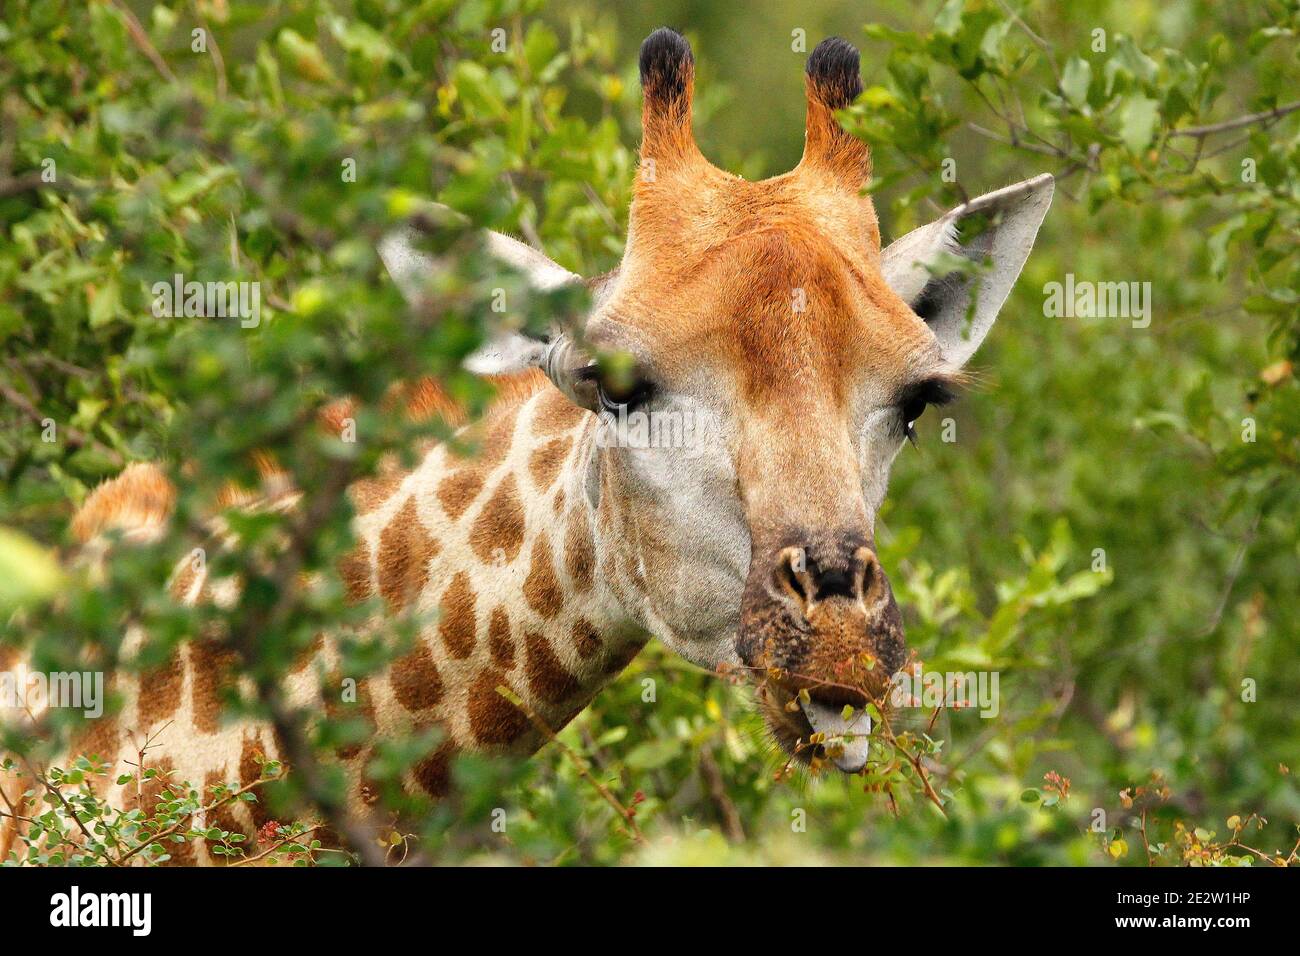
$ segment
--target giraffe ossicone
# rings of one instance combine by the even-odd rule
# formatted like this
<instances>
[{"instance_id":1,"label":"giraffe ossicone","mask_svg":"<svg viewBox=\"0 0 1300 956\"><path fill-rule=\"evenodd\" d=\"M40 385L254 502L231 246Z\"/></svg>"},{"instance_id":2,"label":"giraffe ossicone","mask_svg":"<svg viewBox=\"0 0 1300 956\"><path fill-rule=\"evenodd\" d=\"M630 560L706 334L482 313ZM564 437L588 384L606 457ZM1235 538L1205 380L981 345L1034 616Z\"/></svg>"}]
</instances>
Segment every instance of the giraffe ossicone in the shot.
<instances>
[{"instance_id":1,"label":"giraffe ossicone","mask_svg":"<svg viewBox=\"0 0 1300 956\"><path fill-rule=\"evenodd\" d=\"M588 282L592 306L582 321L543 340L504 330L471 358L470 369L497 382L499 398L471 431L482 451L472 458L437 444L409 471L394 470L352 487L358 547L339 568L350 598L378 597L389 614L437 612L411 650L385 670L356 682L352 701L321 699L321 673L338 686L340 654L325 638L283 680L291 704L364 717L375 729L364 743L338 748L353 808L363 813L379 799L365 771L377 741L436 725L443 741L407 774L407 788L439 796L448 790L450 759L460 749L527 754L545 741L530 718L498 690L504 687L553 730L572 720L653 636L698 666L740 668L753 675L762 712L775 739L798 759L828 758L844 772L860 771L870 757L868 703L888 707L886 686L906 660L901 614L875 551L874 525L894 458L925 405L947 401L1018 277L1052 197L1052 177L1042 176L981 196L884 247L869 194L870 152L835 119L861 92L857 50L840 39L820 44L807 60L805 149L795 170L752 183L714 167L698 151L690 128L695 61L684 37L659 29L642 46L643 120L642 165L655 175L636 177L625 255L616 271ZM168 724L157 756L190 782L241 780L256 772L256 755L279 756L278 742L264 724L220 721L220 692L231 662L220 650L195 640L137 679L114 678L125 705L74 747L128 766L137 740ZM91 494L75 521L83 541L120 527L143 541L165 521L175 495L154 465L135 465ZM486 249L544 289L584 281L518 241L491 233ZM697 441L682 443L601 440L636 412L698 423ZM426 262L407 233L384 240L379 251L395 283L417 300ZM232 600L229 582L211 581L187 560L172 588L181 601ZM410 406L424 414L445 412L449 404L430 381L411 389ZM219 825L248 830L261 822L241 803ZM593 357L616 352L629 358L617 382ZM954 254L980 267L944 272ZM105 795L119 803L136 797L113 785Z\"/></svg>"}]
</instances>

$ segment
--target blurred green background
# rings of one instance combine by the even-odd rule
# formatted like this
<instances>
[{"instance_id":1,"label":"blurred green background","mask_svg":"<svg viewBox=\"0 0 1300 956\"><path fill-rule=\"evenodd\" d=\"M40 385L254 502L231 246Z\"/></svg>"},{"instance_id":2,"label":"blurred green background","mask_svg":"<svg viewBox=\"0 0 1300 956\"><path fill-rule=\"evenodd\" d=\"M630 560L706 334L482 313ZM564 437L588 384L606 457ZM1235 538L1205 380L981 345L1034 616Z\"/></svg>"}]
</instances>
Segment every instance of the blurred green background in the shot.
<instances>
[{"instance_id":1,"label":"blurred green background","mask_svg":"<svg viewBox=\"0 0 1300 956\"><path fill-rule=\"evenodd\" d=\"M931 733L931 771L947 817L919 798L906 766L870 779L773 779L780 765L744 690L688 666L654 644L562 736L636 812L649 846L634 846L608 807L553 744L522 767L465 757L456 769L464 796L433 814L424 846L441 861L1107 864L1260 862L1293 851L1300 817L1299 488L1300 114L1289 113L1198 136L1175 132L1287 106L1300 92L1300 7L1293 1L1234 4L1124 0L887 3L666 0L613 4L508 0L240 3L129 4L180 83L166 83L132 40L118 4L11 3L0 39L14 176L52 155L84 184L65 191L1 193L0 324L7 387L76 426L85 442L43 447L19 405L0 411L5 490L0 522L46 545L62 543L73 506L95 482L132 458L198 459L217 480L239 472L241 451L295 448L294 412L335 393L373 394L413 364L442 376L458 394L483 398L454 366L476 343L485 291L474 256L449 257L448 310L437 337L412 340L382 317L396 307L371 249L374 237L427 200L445 201L485 225L536 238L564 265L591 276L618 263L639 134L638 43L656 26L673 25L691 39L697 60L696 139L712 162L750 178L785 172L802 152L804 59L820 39L837 34L861 46L865 93L844 120L874 147L876 201L886 242L971 196L1047 171L1060 177L1055 199L1021 279L976 360L978 383L953 409L957 441L944 443L933 411L898 460L878 534L914 648L932 668L1001 672L1002 714L941 713ZM148 317L145 281L182 263L221 263L234 230L244 247L240 268L275 289L268 332L205 379L194 355L227 355L229 330L177 331ZM1152 283L1152 322L1044 316L1044 285L1079 280ZM224 48L223 92L209 59L188 54L191 27L204 22ZM67 620L11 632L10 643L69 641ZM492 807L506 806L512 822L503 838L487 824ZM337 183L343 155L358 156L359 182ZM364 449L363 470L399 435L380 435ZM247 381L276 381L272 412ZM317 463L285 451L301 477ZM643 679L656 681L656 701L642 701Z\"/></svg>"}]
</instances>

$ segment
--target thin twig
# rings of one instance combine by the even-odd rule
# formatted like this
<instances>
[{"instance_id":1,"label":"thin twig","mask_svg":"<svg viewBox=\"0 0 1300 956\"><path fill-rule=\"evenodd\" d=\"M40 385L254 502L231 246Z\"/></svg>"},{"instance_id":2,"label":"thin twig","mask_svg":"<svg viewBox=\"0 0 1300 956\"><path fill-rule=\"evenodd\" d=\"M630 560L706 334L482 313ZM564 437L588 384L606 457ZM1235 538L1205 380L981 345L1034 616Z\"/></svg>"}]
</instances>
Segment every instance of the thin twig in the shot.
<instances>
[{"instance_id":1,"label":"thin twig","mask_svg":"<svg viewBox=\"0 0 1300 956\"><path fill-rule=\"evenodd\" d=\"M521 711L538 730L549 740L555 743L572 763L582 779L586 780L615 811L628 828L630 835L635 842L641 845L647 844L635 820L635 811L627 807L601 782L592 775L584 760L566 744L558 738L554 731L508 687L499 684L495 691Z\"/></svg>"},{"instance_id":2,"label":"thin twig","mask_svg":"<svg viewBox=\"0 0 1300 956\"><path fill-rule=\"evenodd\" d=\"M731 843L743 842L745 838L743 826L737 809L727 793L720 769L711 749L706 746L699 750L699 767L707 789L720 814L724 834Z\"/></svg>"},{"instance_id":3,"label":"thin twig","mask_svg":"<svg viewBox=\"0 0 1300 956\"><path fill-rule=\"evenodd\" d=\"M1226 582L1219 601L1210 619L1196 636L1200 638L1208 636L1218 628L1243 567L1246 554L1255 537L1264 512L1262 506L1256 513L1230 565Z\"/></svg>"},{"instance_id":4,"label":"thin twig","mask_svg":"<svg viewBox=\"0 0 1300 956\"><path fill-rule=\"evenodd\" d=\"M112 0L113 5L121 14L128 30L134 42L149 59L164 78L171 82L176 82L177 78L150 40L145 30L135 15L122 0Z\"/></svg>"},{"instance_id":5,"label":"thin twig","mask_svg":"<svg viewBox=\"0 0 1300 956\"><path fill-rule=\"evenodd\" d=\"M1151 850L1147 834L1147 810L1144 806L1141 811L1140 824L1140 834L1146 855L1148 866L1153 866Z\"/></svg>"},{"instance_id":6,"label":"thin twig","mask_svg":"<svg viewBox=\"0 0 1300 956\"><path fill-rule=\"evenodd\" d=\"M1014 140L1000 135L977 124L968 121L967 127L980 135L1005 145L1057 158L1067 155L1060 150L1052 147L1042 146L1036 143L1029 143L1019 139Z\"/></svg>"},{"instance_id":7,"label":"thin twig","mask_svg":"<svg viewBox=\"0 0 1300 956\"><path fill-rule=\"evenodd\" d=\"M124 458L116 451L70 425L56 423L56 429L61 429L66 443L75 448L89 445L93 447L107 458L114 466L119 467L125 464ZM5 383L0 382L0 394L12 405L17 408L38 424L44 426L45 422L55 420L50 416L43 413L24 395Z\"/></svg>"},{"instance_id":8,"label":"thin twig","mask_svg":"<svg viewBox=\"0 0 1300 956\"><path fill-rule=\"evenodd\" d=\"M234 867L254 864L268 856L287 844L301 841L305 836L321 829L323 825L317 824L299 833L288 836L256 856L235 861L228 865Z\"/></svg>"},{"instance_id":9,"label":"thin twig","mask_svg":"<svg viewBox=\"0 0 1300 956\"><path fill-rule=\"evenodd\" d=\"M1048 63L1059 83L1061 76L1054 57L1054 49L1051 43L1033 30L1028 25L1005 0L998 1L1010 19L1019 26L1034 43L1041 48L1045 55Z\"/></svg>"},{"instance_id":10,"label":"thin twig","mask_svg":"<svg viewBox=\"0 0 1300 956\"><path fill-rule=\"evenodd\" d=\"M225 62L215 35L205 21L203 27L210 44L210 53L216 75L216 91L219 99L225 98L227 91L227 84Z\"/></svg>"},{"instance_id":11,"label":"thin twig","mask_svg":"<svg viewBox=\"0 0 1300 956\"><path fill-rule=\"evenodd\" d=\"M92 188L90 183L62 172L55 179L47 181L42 170L33 170L14 177L0 178L0 199L7 198L29 191L48 190L65 193L76 191L86 191Z\"/></svg>"},{"instance_id":12,"label":"thin twig","mask_svg":"<svg viewBox=\"0 0 1300 956\"><path fill-rule=\"evenodd\" d=\"M1178 137L1204 137L1240 128L1258 123L1270 123L1300 109L1300 100L1292 103L1269 110L1247 115L1219 123L1173 130L1167 135L1171 138Z\"/></svg>"}]
</instances>

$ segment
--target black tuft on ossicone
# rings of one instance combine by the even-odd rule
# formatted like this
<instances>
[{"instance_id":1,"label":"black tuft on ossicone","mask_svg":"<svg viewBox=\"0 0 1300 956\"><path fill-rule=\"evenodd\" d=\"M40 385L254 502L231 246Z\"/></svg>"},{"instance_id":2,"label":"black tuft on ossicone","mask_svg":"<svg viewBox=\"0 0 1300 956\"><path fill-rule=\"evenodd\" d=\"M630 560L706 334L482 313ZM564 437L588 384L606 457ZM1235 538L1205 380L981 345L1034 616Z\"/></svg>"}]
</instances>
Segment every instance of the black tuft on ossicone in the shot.
<instances>
[{"instance_id":1,"label":"black tuft on ossicone","mask_svg":"<svg viewBox=\"0 0 1300 956\"><path fill-rule=\"evenodd\" d=\"M639 62L641 82L645 96L674 102L684 95L693 70L693 55L689 43L684 36L671 28L661 27L653 32L643 43L640 50Z\"/></svg>"},{"instance_id":2,"label":"black tuft on ossicone","mask_svg":"<svg viewBox=\"0 0 1300 956\"><path fill-rule=\"evenodd\" d=\"M821 102L833 109L843 108L853 101L862 91L859 52L850 42L838 37L830 37L818 44L807 60L806 72L816 89Z\"/></svg>"}]
</instances>

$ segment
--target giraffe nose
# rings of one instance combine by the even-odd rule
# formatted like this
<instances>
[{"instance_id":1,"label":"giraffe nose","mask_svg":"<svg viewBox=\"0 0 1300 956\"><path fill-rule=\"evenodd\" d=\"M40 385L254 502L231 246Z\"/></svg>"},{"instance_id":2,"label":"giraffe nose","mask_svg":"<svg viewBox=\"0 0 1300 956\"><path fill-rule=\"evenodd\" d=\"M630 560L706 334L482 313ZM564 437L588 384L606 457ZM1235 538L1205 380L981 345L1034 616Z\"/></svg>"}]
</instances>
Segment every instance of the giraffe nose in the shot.
<instances>
[{"instance_id":1,"label":"giraffe nose","mask_svg":"<svg viewBox=\"0 0 1300 956\"><path fill-rule=\"evenodd\" d=\"M883 579L878 561L873 551L865 545L856 548L850 555L817 557L803 547L786 547L779 552L774 573L774 584L777 591L792 601L806 618L816 603L836 597L852 600L866 600Z\"/></svg>"}]
</instances>

